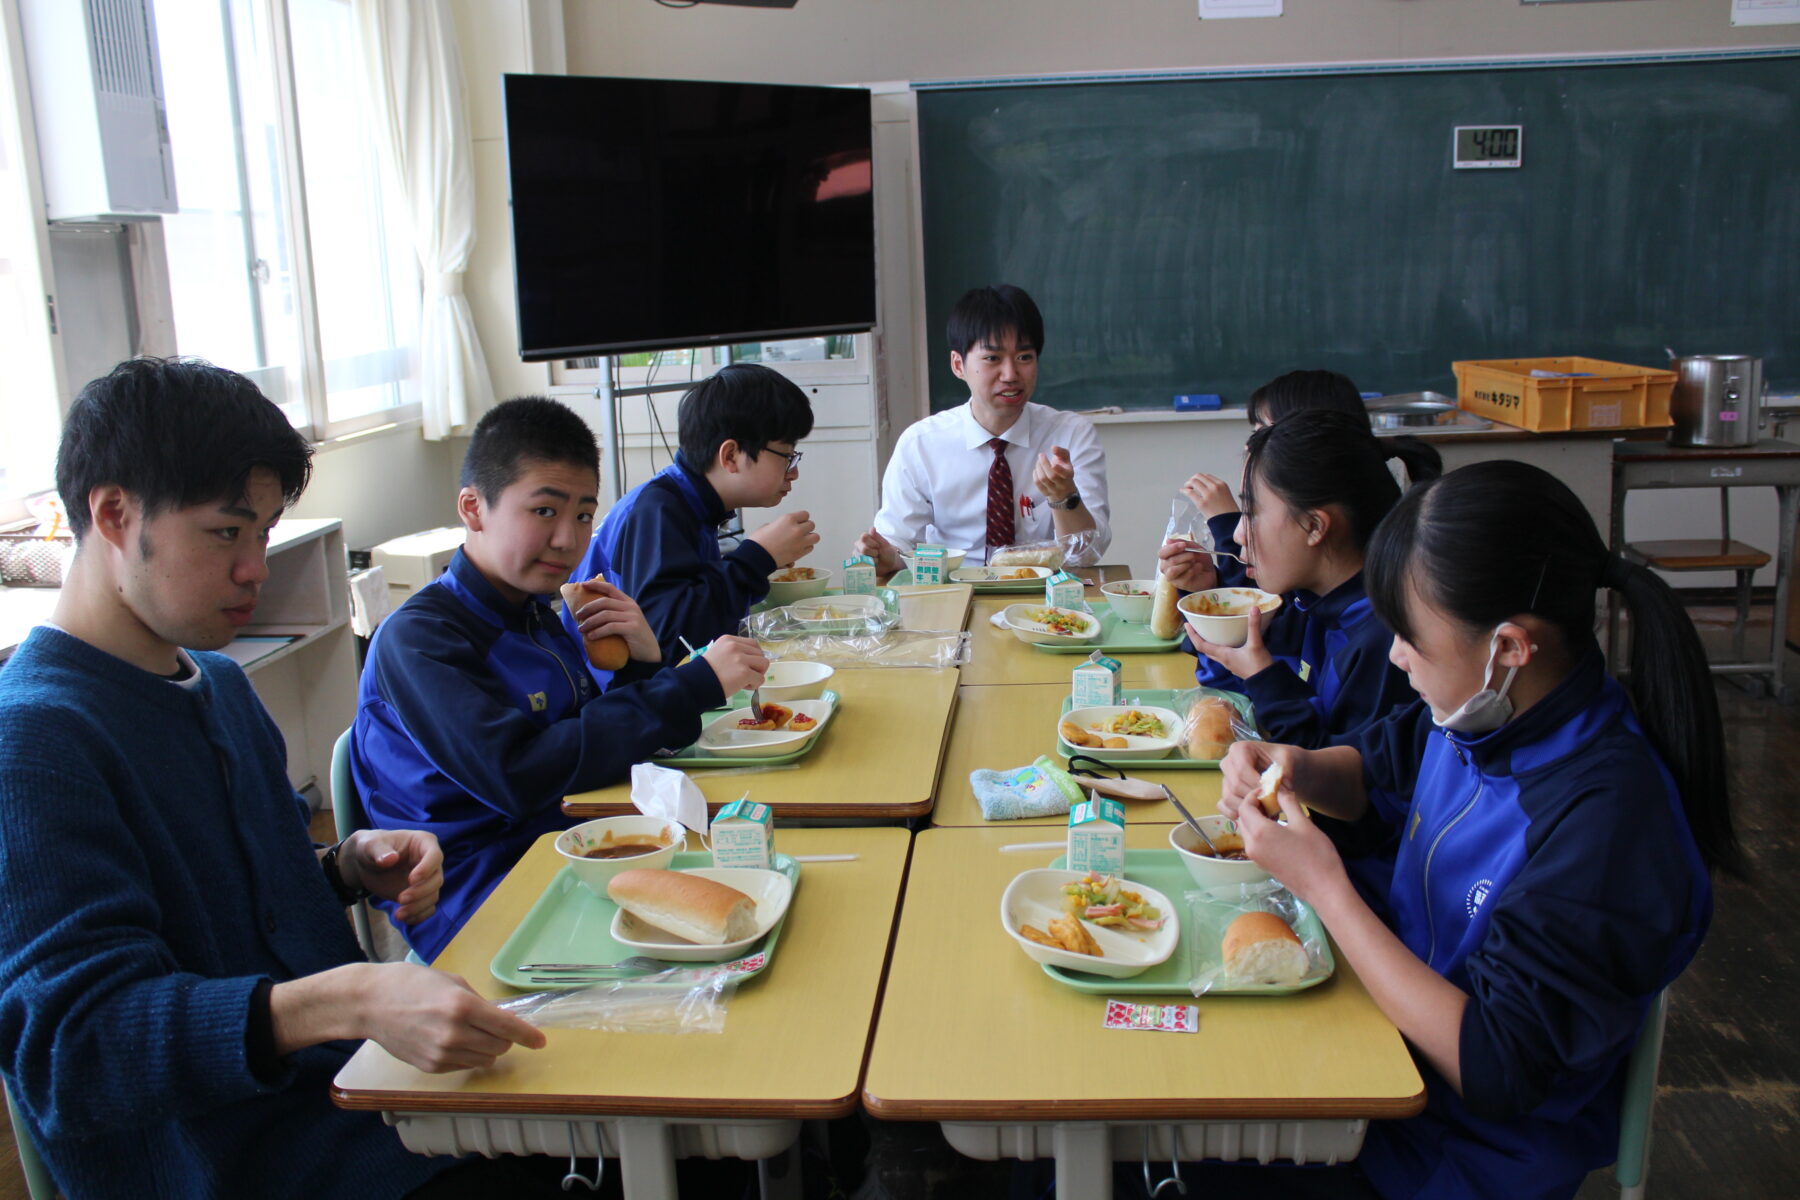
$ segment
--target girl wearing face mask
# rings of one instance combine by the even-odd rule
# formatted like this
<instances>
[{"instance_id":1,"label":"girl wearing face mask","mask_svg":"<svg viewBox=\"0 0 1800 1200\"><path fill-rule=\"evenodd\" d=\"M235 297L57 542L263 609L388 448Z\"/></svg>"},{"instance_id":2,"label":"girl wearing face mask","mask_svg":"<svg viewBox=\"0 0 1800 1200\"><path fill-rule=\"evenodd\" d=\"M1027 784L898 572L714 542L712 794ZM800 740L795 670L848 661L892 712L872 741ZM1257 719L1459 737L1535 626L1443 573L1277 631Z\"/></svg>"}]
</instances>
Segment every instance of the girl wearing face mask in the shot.
<instances>
[{"instance_id":1,"label":"girl wearing face mask","mask_svg":"<svg viewBox=\"0 0 1800 1200\"><path fill-rule=\"evenodd\" d=\"M1441 463L1435 451L1411 438L1380 441L1370 433L1366 416L1313 408L1296 412L1255 430L1247 444L1243 483L1244 507L1233 534L1251 563L1248 584L1283 595L1284 605L1273 614L1251 613L1249 635L1243 647L1226 647L1188 635L1200 657L1196 677L1202 685L1240 691L1251 699L1260 728L1272 740L1312 748L1322 747L1411 700L1404 674L1388 661L1389 634L1374 617L1363 579L1365 548L1377 525L1402 495L1386 464L1389 457L1400 457L1413 479L1437 477ZM1213 586L1198 555L1170 553L1164 569L1185 591Z\"/></svg>"},{"instance_id":2,"label":"girl wearing face mask","mask_svg":"<svg viewBox=\"0 0 1800 1200\"><path fill-rule=\"evenodd\" d=\"M1711 916L1710 867L1736 868L1739 856L1727 805L1721 723L1705 657L1693 628L1670 589L1653 574L1608 552L1586 510L1566 486L1542 470L1514 461L1470 465L1408 492L1369 545L1367 572L1376 615L1393 630L1392 656L1419 695L1418 703L1324 751L1240 742L1226 760L1221 809L1239 820L1248 854L1314 907L1377 1002L1411 1044L1428 1087L1428 1109L1413 1120L1372 1123L1357 1165L1381 1197L1567 1197L1616 1151L1623 1070L1650 1000L1691 961ZM1400 846L1380 918L1351 888L1335 845L1302 805L1335 819L1394 830ZM1623 599L1634 631L1629 690L1610 678L1594 635L1597 594L1608 589ZM1243 802L1270 761L1286 767L1282 825Z\"/></svg>"}]
</instances>

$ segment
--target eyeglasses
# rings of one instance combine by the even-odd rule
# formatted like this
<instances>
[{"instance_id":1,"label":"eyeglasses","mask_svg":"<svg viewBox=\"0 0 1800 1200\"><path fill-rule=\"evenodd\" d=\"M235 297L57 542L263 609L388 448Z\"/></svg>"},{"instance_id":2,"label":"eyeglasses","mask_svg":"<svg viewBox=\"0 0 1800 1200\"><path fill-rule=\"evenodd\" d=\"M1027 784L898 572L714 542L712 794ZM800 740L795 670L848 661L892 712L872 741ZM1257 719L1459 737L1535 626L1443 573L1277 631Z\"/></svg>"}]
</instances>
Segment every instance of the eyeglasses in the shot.
<instances>
[{"instance_id":1,"label":"eyeglasses","mask_svg":"<svg viewBox=\"0 0 1800 1200\"><path fill-rule=\"evenodd\" d=\"M795 451L785 453L786 464L785 471L792 471L797 468L803 457L803 451ZM773 453L780 455L784 453L771 448L767 448Z\"/></svg>"}]
</instances>

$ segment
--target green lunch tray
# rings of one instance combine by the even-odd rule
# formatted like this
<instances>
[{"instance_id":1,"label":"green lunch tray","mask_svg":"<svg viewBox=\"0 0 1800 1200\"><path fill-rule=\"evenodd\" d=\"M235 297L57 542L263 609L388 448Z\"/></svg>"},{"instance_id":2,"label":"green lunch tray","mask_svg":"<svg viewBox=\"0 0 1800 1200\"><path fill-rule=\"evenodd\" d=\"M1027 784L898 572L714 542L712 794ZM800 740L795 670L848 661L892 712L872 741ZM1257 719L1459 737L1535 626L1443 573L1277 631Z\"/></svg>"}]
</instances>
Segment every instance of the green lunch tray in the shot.
<instances>
[{"instance_id":1,"label":"green lunch tray","mask_svg":"<svg viewBox=\"0 0 1800 1200\"><path fill-rule=\"evenodd\" d=\"M887 585L877 587L873 594L882 600L885 608L889 611L898 615L900 595L892 590L892 581ZM786 606L773 604L766 600L752 606L749 610L753 615ZM828 587L818 598L834 596L842 596L846 594L842 587ZM833 622L820 622L822 626Z\"/></svg>"},{"instance_id":2,"label":"green lunch tray","mask_svg":"<svg viewBox=\"0 0 1800 1200\"><path fill-rule=\"evenodd\" d=\"M1077 654L1085 656L1096 651L1107 654L1120 654L1175 651L1182 644L1182 634L1164 640L1154 637L1146 624L1123 621L1106 601L1090 603L1093 614L1101 620L1101 633L1092 642L1050 645L1034 644L1033 648L1043 653L1069 655Z\"/></svg>"},{"instance_id":3,"label":"green lunch tray","mask_svg":"<svg viewBox=\"0 0 1800 1200\"><path fill-rule=\"evenodd\" d=\"M1045 592L1045 578L1039 578L1034 580L975 582L962 585L971 587L975 595L1011 594L1044 596ZM912 585L911 569L904 567L887 582L889 587ZM945 586L958 582L948 578L946 571Z\"/></svg>"},{"instance_id":4,"label":"green lunch tray","mask_svg":"<svg viewBox=\"0 0 1800 1200\"><path fill-rule=\"evenodd\" d=\"M1045 963L1041 969L1054 980L1077 990L1096 994L1171 993L1192 994L1189 982L1202 968L1219 966L1223 931L1240 909L1226 902L1205 905L1206 915L1196 926L1190 921L1183 893L1199 890L1174 849L1127 849L1124 877L1127 881L1138 882L1163 893L1180 910L1173 914L1182 925L1175 952L1169 959L1136 976L1120 979L1076 971ZM1214 985L1205 995L1287 995L1316 986L1335 973L1335 961L1321 922L1310 906L1304 906L1294 932L1304 941L1322 946L1323 973L1292 985L1251 983ZM1067 859L1060 855L1048 866L1061 869Z\"/></svg>"},{"instance_id":5,"label":"green lunch tray","mask_svg":"<svg viewBox=\"0 0 1800 1200\"><path fill-rule=\"evenodd\" d=\"M1159 759L1127 758L1112 758L1106 749L1072 746L1061 738L1060 732L1057 739L1058 752L1065 758L1081 755L1128 769L1145 770L1196 769L1217 770L1221 760L1192 759L1187 757L1179 745L1166 757ZM1169 708L1178 691L1166 689L1128 690L1121 693L1121 704L1127 706L1156 707ZM1254 726L1254 711L1248 698L1239 694L1220 690L1218 694L1230 701L1239 711L1247 724ZM1071 696L1064 699L1060 713L1067 714L1074 706Z\"/></svg>"},{"instance_id":6,"label":"green lunch tray","mask_svg":"<svg viewBox=\"0 0 1800 1200\"><path fill-rule=\"evenodd\" d=\"M533 982L528 973L515 970L521 963L606 963L642 953L637 949L620 946L609 933L618 905L582 884L571 866L563 866L490 962L490 972L497 981L523 991L572 990L593 985L593 979L577 982ZM746 977L761 973L772 957L787 919L786 913L750 953L729 962L670 963L673 967L708 973L724 970ZM671 869L712 867L711 853L683 851L671 858ZM800 867L791 857L776 853L773 864L798 887ZM646 986L670 986L671 980L659 977L653 984L645 979ZM633 977L621 973L619 982L634 982Z\"/></svg>"},{"instance_id":7,"label":"green lunch tray","mask_svg":"<svg viewBox=\"0 0 1800 1200\"><path fill-rule=\"evenodd\" d=\"M649 759L653 765L671 767L722 768L784 765L798 761L810 753L825 735L825 727L821 729L798 749L784 754L768 756L730 756L705 753L698 750L696 742L669 756ZM701 723L703 727L711 720L724 713L748 705L748 693L739 692L734 700L741 696L741 701L702 714ZM825 725L835 721L840 707L840 694L827 689L820 698L830 703L832 712Z\"/></svg>"}]
</instances>

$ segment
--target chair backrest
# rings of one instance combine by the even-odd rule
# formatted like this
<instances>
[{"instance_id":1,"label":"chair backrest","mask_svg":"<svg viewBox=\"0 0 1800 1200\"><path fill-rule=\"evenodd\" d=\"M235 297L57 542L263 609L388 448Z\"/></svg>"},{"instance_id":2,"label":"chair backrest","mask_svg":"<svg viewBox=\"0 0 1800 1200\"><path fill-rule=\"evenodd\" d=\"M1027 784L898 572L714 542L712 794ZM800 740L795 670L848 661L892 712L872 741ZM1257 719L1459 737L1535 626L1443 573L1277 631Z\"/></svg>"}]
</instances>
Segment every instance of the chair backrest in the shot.
<instances>
[{"instance_id":1,"label":"chair backrest","mask_svg":"<svg viewBox=\"0 0 1800 1200\"><path fill-rule=\"evenodd\" d=\"M1643 1196L1648 1167L1653 1109L1666 1017L1667 990L1653 997L1637 1041L1628 1060L1621 1111L1619 1146L1615 1176L1623 1195L1637 1197Z\"/></svg>"},{"instance_id":2,"label":"chair backrest","mask_svg":"<svg viewBox=\"0 0 1800 1200\"><path fill-rule=\"evenodd\" d=\"M59 1193L47 1168L36 1149L34 1140L10 1094L10 1088L0 1081L5 1090L5 1102L13 1133L20 1165L30 1200L56 1200Z\"/></svg>"},{"instance_id":3,"label":"chair backrest","mask_svg":"<svg viewBox=\"0 0 1800 1200\"><path fill-rule=\"evenodd\" d=\"M347 728L334 743L331 767L331 799L335 830L340 841L357 831L368 827L368 821L359 795L356 790L350 766L350 746L352 730ZM352 908L351 916L357 939L366 957L376 960L378 952L370 922L369 907L366 900L357 902Z\"/></svg>"}]
</instances>

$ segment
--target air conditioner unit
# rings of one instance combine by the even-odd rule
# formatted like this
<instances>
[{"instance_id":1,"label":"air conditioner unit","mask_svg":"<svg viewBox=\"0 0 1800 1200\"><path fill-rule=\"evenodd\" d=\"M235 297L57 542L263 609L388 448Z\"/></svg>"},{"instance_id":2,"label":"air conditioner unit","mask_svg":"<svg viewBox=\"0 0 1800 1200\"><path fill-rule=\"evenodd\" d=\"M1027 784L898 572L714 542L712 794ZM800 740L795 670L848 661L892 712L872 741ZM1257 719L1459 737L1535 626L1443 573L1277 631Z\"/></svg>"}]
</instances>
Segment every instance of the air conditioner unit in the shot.
<instances>
[{"instance_id":1,"label":"air conditioner unit","mask_svg":"<svg viewBox=\"0 0 1800 1200\"><path fill-rule=\"evenodd\" d=\"M20 17L48 219L129 221L177 211L176 192L151 0L20 0Z\"/></svg>"}]
</instances>

